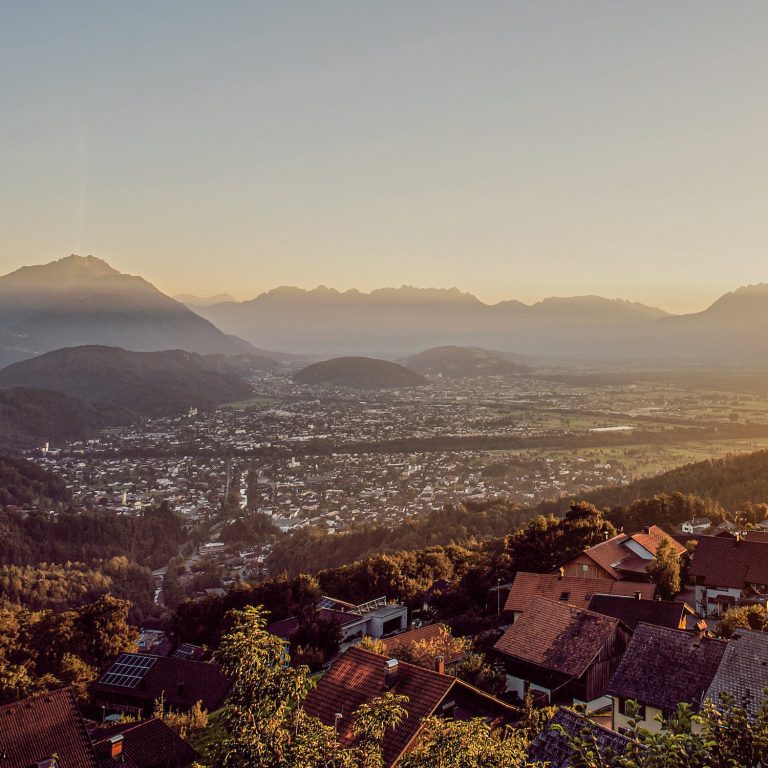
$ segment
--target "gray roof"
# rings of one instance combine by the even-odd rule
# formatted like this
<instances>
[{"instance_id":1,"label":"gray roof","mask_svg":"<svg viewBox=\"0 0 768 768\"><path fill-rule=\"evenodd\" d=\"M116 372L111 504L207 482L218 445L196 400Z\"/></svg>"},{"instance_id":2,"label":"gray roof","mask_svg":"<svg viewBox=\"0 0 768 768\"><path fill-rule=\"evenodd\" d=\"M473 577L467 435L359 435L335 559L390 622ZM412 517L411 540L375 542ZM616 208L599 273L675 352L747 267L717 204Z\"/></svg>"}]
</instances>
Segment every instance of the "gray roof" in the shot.
<instances>
[{"instance_id":1,"label":"gray roof","mask_svg":"<svg viewBox=\"0 0 768 768\"><path fill-rule=\"evenodd\" d=\"M720 694L728 692L736 698L738 704L744 704L751 715L755 715L768 685L768 633L744 629L737 629L727 647L717 671L704 697L710 699L716 704L720 702Z\"/></svg>"},{"instance_id":2,"label":"gray roof","mask_svg":"<svg viewBox=\"0 0 768 768\"><path fill-rule=\"evenodd\" d=\"M539 733L531 743L528 750L528 760L532 762L542 762L550 768L570 768L573 764L573 751L566 736L553 729L553 725L559 725L572 737L576 738L585 733L585 729L589 729L589 733L595 740L599 752L605 758L623 753L629 741L625 736L597 724L569 709L560 706L547 726Z\"/></svg>"},{"instance_id":3,"label":"gray roof","mask_svg":"<svg viewBox=\"0 0 768 768\"><path fill-rule=\"evenodd\" d=\"M726 648L724 641L700 637L696 634L640 622L621 662L607 688L608 694L634 700L640 703L666 710L674 710L678 703L685 702L698 709L714 677Z\"/></svg>"}]
</instances>

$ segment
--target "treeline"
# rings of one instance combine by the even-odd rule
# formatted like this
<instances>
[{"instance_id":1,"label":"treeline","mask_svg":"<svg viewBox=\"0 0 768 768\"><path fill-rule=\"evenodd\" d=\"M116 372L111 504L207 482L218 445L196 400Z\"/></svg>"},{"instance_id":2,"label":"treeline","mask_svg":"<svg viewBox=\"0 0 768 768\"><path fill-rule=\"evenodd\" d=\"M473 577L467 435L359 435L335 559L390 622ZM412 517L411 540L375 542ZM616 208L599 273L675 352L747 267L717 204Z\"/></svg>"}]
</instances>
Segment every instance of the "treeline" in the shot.
<instances>
[{"instance_id":1,"label":"treeline","mask_svg":"<svg viewBox=\"0 0 768 768\"><path fill-rule=\"evenodd\" d=\"M0 565L34 565L41 563L91 562L124 555L136 563L153 568L162 566L176 554L186 538L180 518L164 503L157 508L147 509L138 516L121 516L109 511L99 510L81 512L70 510L54 515L43 513L24 514L10 509L0 509Z\"/></svg>"},{"instance_id":2,"label":"treeline","mask_svg":"<svg viewBox=\"0 0 768 768\"><path fill-rule=\"evenodd\" d=\"M638 480L625 486L607 487L583 494L582 498L601 508L629 507L635 500L652 497L659 494L675 494L692 495L711 500L730 513L736 513L748 503L757 504L768 502L768 451L759 451L754 453L730 455L720 459L692 463L656 476ZM545 502L538 507L538 511L545 514L557 514L567 507L567 500ZM716 508L710 508L704 516L718 515Z\"/></svg>"},{"instance_id":3,"label":"treeline","mask_svg":"<svg viewBox=\"0 0 768 768\"><path fill-rule=\"evenodd\" d=\"M501 536L522 524L532 513L527 509L503 499L491 499L480 501L467 501L458 505L446 505L444 508L405 522L396 528L373 525L365 525L346 532L330 535L323 529L304 528L276 542L268 563L271 573L286 573L290 576L300 573L314 573L363 559L378 553L423 549L437 545L460 544Z\"/></svg>"},{"instance_id":4,"label":"treeline","mask_svg":"<svg viewBox=\"0 0 768 768\"><path fill-rule=\"evenodd\" d=\"M138 631L128 623L129 604L110 596L105 596L96 601L73 610L58 612L49 611L35 612L17 608L12 609L0 607L0 704L69 685L82 700L86 698L87 688L104 666L121 652L134 650Z\"/></svg>"},{"instance_id":5,"label":"treeline","mask_svg":"<svg viewBox=\"0 0 768 768\"><path fill-rule=\"evenodd\" d=\"M423 613L426 605L426 618L445 621L460 635L477 634L493 628L498 622L496 596L488 591L499 582L510 582L518 570L546 572L567 558L615 533L613 526L591 505L575 504L564 519L535 517L525 526L506 535L462 546L457 544L375 554L339 567L324 569L315 576L299 575L290 578L284 575L256 585L236 584L225 596L185 602L178 607L175 617L177 631L185 640L215 646L226 628L225 617L229 610L261 605L268 613L270 622L293 616L306 617L322 594L357 603L383 596L406 604L414 611Z\"/></svg>"},{"instance_id":6,"label":"treeline","mask_svg":"<svg viewBox=\"0 0 768 768\"><path fill-rule=\"evenodd\" d=\"M33 611L48 610L65 610L77 607L96 600L108 593L133 603L132 617L141 618L153 607L154 583L149 569L132 562L125 555L88 566L82 563L24 565L0 565L0 605L5 607L20 606Z\"/></svg>"},{"instance_id":7,"label":"treeline","mask_svg":"<svg viewBox=\"0 0 768 768\"><path fill-rule=\"evenodd\" d=\"M24 459L7 456L0 456L0 507L9 506L36 505L49 505L55 503L68 503L72 497L61 479L30 461Z\"/></svg>"}]
</instances>

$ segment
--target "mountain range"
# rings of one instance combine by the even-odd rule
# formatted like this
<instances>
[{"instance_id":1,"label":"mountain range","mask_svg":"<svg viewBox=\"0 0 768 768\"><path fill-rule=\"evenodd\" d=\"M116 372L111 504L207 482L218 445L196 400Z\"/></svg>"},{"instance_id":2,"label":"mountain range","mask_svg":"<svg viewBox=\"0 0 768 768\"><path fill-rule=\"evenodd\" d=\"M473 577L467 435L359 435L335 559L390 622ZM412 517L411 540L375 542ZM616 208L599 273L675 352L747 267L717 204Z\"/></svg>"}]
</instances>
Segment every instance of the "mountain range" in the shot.
<instances>
[{"instance_id":1,"label":"mountain range","mask_svg":"<svg viewBox=\"0 0 768 768\"><path fill-rule=\"evenodd\" d=\"M0 365L63 347L96 344L121 347L138 351L181 349L202 354L216 353L231 354L257 353L251 344L226 334L179 302L168 297L143 278L120 273L101 259L73 255L48 264L23 267L0 278Z\"/></svg>"},{"instance_id":2,"label":"mountain range","mask_svg":"<svg viewBox=\"0 0 768 768\"><path fill-rule=\"evenodd\" d=\"M193 309L224 330L258 345L279 348L301 354L374 355L398 359L430 347L446 346L481 347L508 350L540 358L641 359L676 361L768 360L768 284L741 288L722 297L703 312L678 316L639 303L592 296L549 298L531 305L512 300L489 305L457 289L388 288L365 293L355 290L340 292L323 286L310 290L288 287L277 288L248 301L219 303Z\"/></svg>"}]
</instances>

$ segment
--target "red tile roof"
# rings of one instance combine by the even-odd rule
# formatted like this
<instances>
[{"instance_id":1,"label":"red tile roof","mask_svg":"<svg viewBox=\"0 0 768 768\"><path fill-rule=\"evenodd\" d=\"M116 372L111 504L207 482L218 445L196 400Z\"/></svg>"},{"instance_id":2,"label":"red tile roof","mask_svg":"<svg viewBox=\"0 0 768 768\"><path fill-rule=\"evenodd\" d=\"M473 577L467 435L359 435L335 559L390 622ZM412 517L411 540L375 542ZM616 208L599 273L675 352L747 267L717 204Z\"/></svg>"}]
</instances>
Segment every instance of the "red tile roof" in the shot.
<instances>
[{"instance_id":1,"label":"red tile roof","mask_svg":"<svg viewBox=\"0 0 768 768\"><path fill-rule=\"evenodd\" d=\"M383 640L387 653L397 655L397 648L403 648L418 642L429 642L441 637L443 633L450 632L446 625L440 623L428 625L392 636ZM445 658L445 663L452 663L457 661L464 657L465 653L458 653L449 658Z\"/></svg>"},{"instance_id":2,"label":"red tile roof","mask_svg":"<svg viewBox=\"0 0 768 768\"><path fill-rule=\"evenodd\" d=\"M704 536L699 539L694 553L690 571L690 576L702 579L706 585L736 588L740 589L750 583L764 585L768 584L768 543L756 540L739 540L733 536L719 537Z\"/></svg>"},{"instance_id":3,"label":"red tile roof","mask_svg":"<svg viewBox=\"0 0 768 768\"><path fill-rule=\"evenodd\" d=\"M142 722L122 724L99 730L96 735L97 741L93 744L97 754L100 768L106 768L117 765L110 755L110 738L117 735L123 735L122 753L117 764L126 768L185 768L200 759L200 755L185 741L178 736L158 718Z\"/></svg>"},{"instance_id":4,"label":"red tile roof","mask_svg":"<svg viewBox=\"0 0 768 768\"><path fill-rule=\"evenodd\" d=\"M343 654L308 695L304 703L305 710L328 725L333 725L336 712L343 715L338 726L339 741L348 747L353 741L352 727L354 721L353 714L358 707L389 691L395 694L408 696L409 700L405 707L408 715L397 728L386 732L383 743L384 766L391 766L408 747L421 728L423 719L431 715L451 690L456 682L455 678L403 662L399 662L396 682L388 689L385 685L385 663L388 657L353 647Z\"/></svg>"},{"instance_id":5,"label":"red tile roof","mask_svg":"<svg viewBox=\"0 0 768 768\"><path fill-rule=\"evenodd\" d=\"M613 567L631 554L627 550L623 545L628 537L624 534L618 534L618 535L585 550L583 554L591 559L605 570L615 579L621 579L621 574Z\"/></svg>"},{"instance_id":6,"label":"red tile roof","mask_svg":"<svg viewBox=\"0 0 768 768\"><path fill-rule=\"evenodd\" d=\"M1 768L28 768L57 754L59 768L97 768L96 758L82 718L70 689L66 688L46 694L42 694L0 707L0 754L5 755L0 761Z\"/></svg>"},{"instance_id":7,"label":"red tile roof","mask_svg":"<svg viewBox=\"0 0 768 768\"><path fill-rule=\"evenodd\" d=\"M687 550L684 546L658 526L654 525L638 533L631 534L630 538L651 553L655 555L658 548L662 541L666 540L670 543L675 551L680 555L684 554Z\"/></svg>"},{"instance_id":8,"label":"red tile roof","mask_svg":"<svg viewBox=\"0 0 768 768\"><path fill-rule=\"evenodd\" d=\"M648 583L621 581L607 578L603 579L568 576L561 576L556 573L543 574L523 572L518 572L510 590L505 606L506 611L523 612L534 597L544 597L551 600L564 602L587 610L591 598L596 594L611 594L632 595L637 591L641 592L644 599L652 599L655 593L655 585Z\"/></svg>"},{"instance_id":9,"label":"red tile roof","mask_svg":"<svg viewBox=\"0 0 768 768\"><path fill-rule=\"evenodd\" d=\"M527 608L520 617L495 644L494 649L503 654L536 666L576 678L582 675L613 636L620 624L617 619L577 608L562 602L537 597L532 599Z\"/></svg>"}]
</instances>

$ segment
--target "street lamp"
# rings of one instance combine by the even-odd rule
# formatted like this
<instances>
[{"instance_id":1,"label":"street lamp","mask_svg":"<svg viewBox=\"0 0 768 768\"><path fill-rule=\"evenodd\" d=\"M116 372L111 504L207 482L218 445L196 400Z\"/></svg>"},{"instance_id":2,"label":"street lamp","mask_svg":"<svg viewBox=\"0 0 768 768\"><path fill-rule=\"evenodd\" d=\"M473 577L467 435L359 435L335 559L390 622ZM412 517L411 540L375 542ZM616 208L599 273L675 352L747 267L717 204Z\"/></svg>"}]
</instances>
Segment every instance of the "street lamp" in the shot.
<instances>
[{"instance_id":1,"label":"street lamp","mask_svg":"<svg viewBox=\"0 0 768 768\"><path fill-rule=\"evenodd\" d=\"M500 590L501 578L497 578L497 615L501 614L500 613Z\"/></svg>"}]
</instances>

